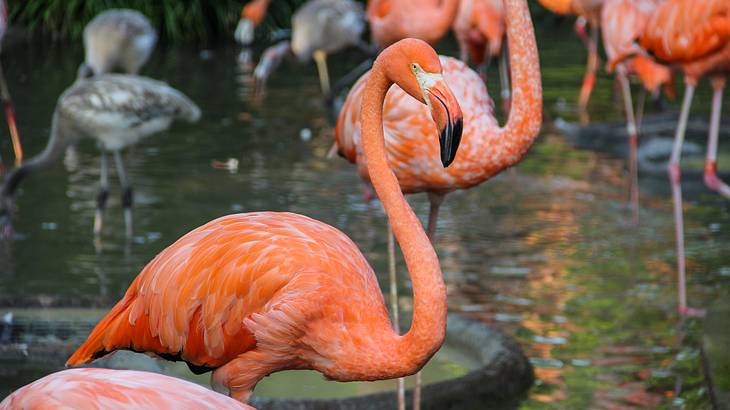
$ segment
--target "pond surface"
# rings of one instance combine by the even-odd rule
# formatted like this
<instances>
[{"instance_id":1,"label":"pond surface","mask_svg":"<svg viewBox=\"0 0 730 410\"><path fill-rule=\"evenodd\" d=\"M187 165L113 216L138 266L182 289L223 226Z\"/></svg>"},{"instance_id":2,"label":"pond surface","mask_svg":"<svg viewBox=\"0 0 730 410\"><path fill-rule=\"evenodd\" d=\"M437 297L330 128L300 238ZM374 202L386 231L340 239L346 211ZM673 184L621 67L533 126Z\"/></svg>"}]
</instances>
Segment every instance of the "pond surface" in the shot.
<instances>
[{"instance_id":1,"label":"pond surface","mask_svg":"<svg viewBox=\"0 0 730 410\"><path fill-rule=\"evenodd\" d=\"M559 409L663 407L707 408L710 402L701 359L704 355L719 395L730 390L728 346L730 279L730 206L690 178L686 183L695 186L685 205L690 304L709 308L708 318L681 323L676 313L673 224L666 176L642 177L640 226L631 226L623 158L573 148L564 136L546 124L543 135L522 164L479 187L450 194L442 209L436 245L449 291L449 308L480 319L518 338L535 367L538 380L522 407L526 409ZM285 63L271 79L264 99L252 102L249 85L236 65L238 48L221 45L201 54L201 48L159 48L143 73L176 86L199 104L204 114L198 125L182 125L143 141L124 155L136 196L133 241L125 241L118 186L112 172L111 194L102 241L94 243L91 232L99 174L99 154L91 142L85 141L54 168L27 181L18 197L14 223L17 239L0 244L0 306L5 311L20 307L111 307L147 261L186 232L223 214L261 210L292 211L313 217L340 228L358 244L386 285L386 223L378 202L365 206L354 167L341 159L325 159L333 138L330 115L320 98L315 66ZM27 155L33 155L45 146L56 98L73 80L83 53L79 46L31 44L4 49L5 69L17 107L18 125ZM547 27L539 31L546 110L550 117L576 121L573 109L581 79L585 52L567 27ZM611 78L602 73L590 107L593 121L620 121L622 104L613 97ZM284 384L307 383L308 376L284 375L277 384L263 382L257 393L269 395L290 394ZM343 74L362 58L355 52L331 58L333 78ZM3 392L28 382L6 365L0 387ZM447 354L434 373L467 371ZM705 86L696 98L695 112L707 114L709 95ZM327 386L329 397L353 392L341 384L317 382ZM212 161L239 160L237 171L214 169ZM410 199L418 214L425 217L427 203L421 194ZM1 138L0 149L6 160L12 156L8 138ZM401 274L401 294L410 294L405 275ZM490 76L491 95L496 95L496 74ZM411 301L404 295L400 304L407 311ZM312 131L312 139L302 138L304 128ZM453 43L442 49L454 55Z\"/></svg>"}]
</instances>

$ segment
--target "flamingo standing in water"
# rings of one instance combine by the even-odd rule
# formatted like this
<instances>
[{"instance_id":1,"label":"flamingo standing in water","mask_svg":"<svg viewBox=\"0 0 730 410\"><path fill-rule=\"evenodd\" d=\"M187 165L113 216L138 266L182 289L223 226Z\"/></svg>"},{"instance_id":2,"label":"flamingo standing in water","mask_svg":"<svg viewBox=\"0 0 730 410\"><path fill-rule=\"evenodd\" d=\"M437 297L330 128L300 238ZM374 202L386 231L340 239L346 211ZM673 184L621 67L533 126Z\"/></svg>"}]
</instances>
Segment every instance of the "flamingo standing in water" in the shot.
<instances>
[{"instance_id":1,"label":"flamingo standing in water","mask_svg":"<svg viewBox=\"0 0 730 410\"><path fill-rule=\"evenodd\" d=\"M268 48L264 53L254 72L254 76L258 87L263 86L269 76L287 54L291 51L301 63L314 59L317 66L322 93L326 96L330 96L330 82L327 64L327 55L344 49L351 46L367 48L360 39L365 29L364 12L360 4L352 0L309 0L296 11L292 18L292 37L291 42L283 41Z\"/></svg>"},{"instance_id":2,"label":"flamingo standing in water","mask_svg":"<svg viewBox=\"0 0 730 410\"><path fill-rule=\"evenodd\" d=\"M249 47L253 43L254 37L254 29L260 25L264 18L271 0L253 0L243 7L240 18L233 36L239 43L245 47Z\"/></svg>"},{"instance_id":3,"label":"flamingo standing in water","mask_svg":"<svg viewBox=\"0 0 730 410\"><path fill-rule=\"evenodd\" d=\"M457 189L467 189L479 184L520 161L537 137L541 124L542 102L539 64L534 34L525 0L505 0L507 34L510 50L511 76L513 80L514 98L506 126L500 128L493 114L493 105L482 79L462 62L452 58L442 57L444 76L465 111L465 125L460 151L452 166L447 169L435 169L445 151L434 143L423 143L424 136L434 132L426 110L410 101L402 90L394 86L388 94L385 106L385 142L389 160L404 193L427 192L430 203L427 233L430 239L434 238L439 208L446 194ZM357 165L360 176L367 182L372 180L364 154L364 142L359 126L366 114L358 108L367 91L365 86L371 74L365 74L349 93L339 117L336 129L336 143L340 154ZM429 103L436 106L441 103L437 97Z\"/></svg>"},{"instance_id":4,"label":"flamingo standing in water","mask_svg":"<svg viewBox=\"0 0 730 410\"><path fill-rule=\"evenodd\" d=\"M588 121L587 107L593 89L595 85L597 72L599 63L598 46L601 8L604 0L538 0L539 3L554 13L562 15L568 15L572 14L578 16L575 26L575 31L584 43L588 51L588 57L586 70L580 92L578 106L578 111L584 123ZM588 26L590 33L586 34L586 26Z\"/></svg>"},{"instance_id":5,"label":"flamingo standing in water","mask_svg":"<svg viewBox=\"0 0 730 410\"><path fill-rule=\"evenodd\" d=\"M64 370L44 377L15 391L0 403L0 410L37 409L55 410L70 409L80 410L93 409L116 410L137 409L160 410L178 409L183 410L216 410L225 409L254 410L254 408L190 382L159 374L139 371L84 368Z\"/></svg>"},{"instance_id":6,"label":"flamingo standing in water","mask_svg":"<svg viewBox=\"0 0 730 410\"><path fill-rule=\"evenodd\" d=\"M62 94L58 101L54 112L48 144L42 152L11 171L6 177L0 193L0 216L4 223L8 223L10 200L21 182L28 176L55 163L68 146L75 143L83 136L96 140L101 152L100 191L98 195L93 231L97 235L101 233L104 211L108 195L108 152L113 154L122 188L122 203L127 237L132 236L132 189L125 171L121 155L121 150L150 135L167 129L173 120L180 119L194 123L200 116L200 109L183 94L164 83L143 77L117 74L108 74L78 80Z\"/></svg>"},{"instance_id":7,"label":"flamingo standing in water","mask_svg":"<svg viewBox=\"0 0 730 410\"><path fill-rule=\"evenodd\" d=\"M355 244L344 233L319 221L291 213L260 212L225 216L195 229L161 252L136 278L124 296L69 359L67 365L74 366L87 363L118 349L131 349L187 362L193 371L213 371L212 382L216 389L227 389L233 398L246 402L258 381L273 372L289 369L315 369L331 380L344 381L389 379L413 374L423 367L444 342L446 322L446 293L437 255L412 209L407 203L385 156L382 112L386 93L394 82L423 104L427 104L437 128L431 135L423 135L423 145L440 134L444 153L444 166L452 162L460 136L455 124L462 121L460 108L444 80L438 56L428 44L411 38L397 43L382 52L375 63L362 100L364 152L375 191L381 199L403 253L413 283L414 315L411 329L402 337L392 328L375 273Z\"/></svg>"},{"instance_id":8,"label":"flamingo standing in water","mask_svg":"<svg viewBox=\"0 0 730 410\"><path fill-rule=\"evenodd\" d=\"M481 74L485 75L487 64L494 58L499 58L499 71L503 109L507 114L510 104L509 78L507 63L506 48L503 48L503 43L505 30L504 21L504 9L502 0L461 0L456 18L453 23L453 29L459 44L461 60L479 66Z\"/></svg>"},{"instance_id":9,"label":"flamingo standing in water","mask_svg":"<svg viewBox=\"0 0 730 410\"><path fill-rule=\"evenodd\" d=\"M681 67L685 77L685 92L669 166L669 171L673 196L678 266L678 293L680 314L693 316L705 314L703 310L687 307L685 276L684 230L683 225L680 158L689 112L695 89L701 77L709 74L713 90L712 109L704 174L704 182L711 189L730 199L730 187L717 177L717 150L722 98L727 76L730 72L730 3L726 0L706 0L700 5L694 0L669 0L658 7L650 19L641 38L641 45L661 60Z\"/></svg>"},{"instance_id":10,"label":"flamingo standing in water","mask_svg":"<svg viewBox=\"0 0 730 410\"><path fill-rule=\"evenodd\" d=\"M0 97L2 100L10 134L15 157L16 165L21 164L23 157L23 153L19 135L16 124L14 105L4 75L1 63L0 65ZM0 0L0 52L2 48L2 43L8 24L8 14L6 0Z\"/></svg>"},{"instance_id":11,"label":"flamingo standing in water","mask_svg":"<svg viewBox=\"0 0 730 410\"><path fill-rule=\"evenodd\" d=\"M601 13L601 23L604 48L608 57L607 68L609 72L615 71L621 87L629 139L630 200L632 207L634 224L638 222L639 204L638 163L637 156L638 130L643 112L643 96L640 100L638 112L635 114L628 77L631 73L637 75L646 90L656 97L663 84L668 94L673 95L673 79L670 68L658 63L637 43L651 15L664 0L606 0Z\"/></svg>"},{"instance_id":12,"label":"flamingo standing in water","mask_svg":"<svg viewBox=\"0 0 730 410\"><path fill-rule=\"evenodd\" d=\"M111 9L100 13L90 21L84 29L83 38L85 49L85 61L79 69L79 77L83 78L119 70L129 74L137 74L149 58L157 40L157 34L151 23L145 15L135 10L127 9Z\"/></svg>"},{"instance_id":13,"label":"flamingo standing in water","mask_svg":"<svg viewBox=\"0 0 730 410\"><path fill-rule=\"evenodd\" d=\"M417 38L434 45L447 34L457 14L460 0L368 0L367 7L367 18L370 25L372 40L381 49L403 38Z\"/></svg>"}]
</instances>

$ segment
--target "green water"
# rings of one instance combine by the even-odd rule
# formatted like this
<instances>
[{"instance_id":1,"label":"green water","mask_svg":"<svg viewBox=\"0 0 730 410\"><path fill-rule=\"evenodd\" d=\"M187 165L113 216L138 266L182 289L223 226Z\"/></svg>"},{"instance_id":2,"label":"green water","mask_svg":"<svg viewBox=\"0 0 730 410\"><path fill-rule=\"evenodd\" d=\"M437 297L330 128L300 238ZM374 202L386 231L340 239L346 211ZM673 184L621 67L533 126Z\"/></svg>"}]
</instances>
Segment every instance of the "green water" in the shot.
<instances>
[{"instance_id":1,"label":"green water","mask_svg":"<svg viewBox=\"0 0 730 410\"><path fill-rule=\"evenodd\" d=\"M476 317L518 338L535 366L538 382L522 406L526 409L574 409L643 406L708 408L709 399L702 372L699 349L704 340L719 393L730 391L727 353L728 325L726 301L730 292L730 209L728 202L691 180L686 212L689 299L692 305L709 308L707 320L689 320L680 329L676 312L673 225L666 177L642 177L641 223L637 229L629 225L623 158L572 148L564 136L546 126L542 137L516 172L508 172L477 188L450 194L442 209L436 245L449 291L449 309ZM251 101L248 86L235 63L238 51L233 45L212 48L208 59L200 59L200 47L159 48L143 73L167 81L198 102L204 118L194 126L182 125L143 141L124 155L135 190L135 238L125 242L118 190L114 176L102 242L94 243L91 231L99 174L97 149L87 140L78 147L77 155L23 184L14 218L17 240L0 244L0 306L72 306L109 308L123 293L133 278L152 257L190 229L226 213L262 210L290 211L305 214L340 228L358 244L384 282L386 267L386 222L378 204L364 205L354 167L340 159L324 159L333 135L328 112L320 99L315 67L284 64L269 82L269 91L262 101ZM17 106L18 124L27 154L39 152L45 144L56 98L73 80L82 52L78 46L30 44L4 50L5 71ZM573 110L582 74L584 53L578 40L564 27L546 27L539 31L546 113L575 122ZM299 372L279 374L262 383L256 394L316 397L335 397L364 392L369 386L325 382L316 374ZM590 107L593 121L619 121L621 105L613 96L611 78L602 74ZM467 371L468 365L445 350L427 377L451 377ZM362 57L353 52L333 58L332 77L338 77ZM5 391L27 382L11 366L3 368ZM214 169L210 162L238 158L237 172ZM695 113L707 113L707 86L697 93ZM411 202L421 216L427 212L425 197L416 195ZM10 142L2 137L0 147L4 160L11 158ZM303 127L313 130L309 142L299 137ZM488 82L495 96L496 74ZM400 290L407 295L409 289L404 278ZM405 295L401 305L411 305Z\"/></svg>"}]
</instances>

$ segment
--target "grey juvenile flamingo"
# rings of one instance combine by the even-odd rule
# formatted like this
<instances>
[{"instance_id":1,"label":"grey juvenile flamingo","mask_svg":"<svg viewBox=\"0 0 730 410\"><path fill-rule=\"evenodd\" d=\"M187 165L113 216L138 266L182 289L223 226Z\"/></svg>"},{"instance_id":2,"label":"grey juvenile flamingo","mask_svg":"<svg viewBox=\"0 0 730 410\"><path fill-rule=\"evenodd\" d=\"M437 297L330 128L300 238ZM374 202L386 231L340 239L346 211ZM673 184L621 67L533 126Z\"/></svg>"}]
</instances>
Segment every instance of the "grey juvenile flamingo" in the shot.
<instances>
[{"instance_id":1,"label":"grey juvenile flamingo","mask_svg":"<svg viewBox=\"0 0 730 410\"><path fill-rule=\"evenodd\" d=\"M85 51L85 61L79 70L79 77L87 77L93 75L98 75L118 70L131 74L138 74L139 70L147 61L157 41L157 34L151 23L145 15L135 10L127 9L110 9L99 14L86 25L83 36Z\"/></svg>"},{"instance_id":2,"label":"grey juvenile flamingo","mask_svg":"<svg viewBox=\"0 0 730 410\"><path fill-rule=\"evenodd\" d=\"M168 128L174 119L180 119L195 123L200 117L200 110L192 101L180 92L164 83L143 77L118 74L108 74L85 79L80 79L64 92L58 100L53 116L50 139L44 150L9 173L0 193L0 216L7 220L10 200L22 180L29 175L50 165L60 158L66 147L84 137L95 139L101 151L100 191L98 195L94 226L94 234L100 234L102 226L102 220L108 194L108 170L107 153L113 154L122 188L122 203L124 210L126 232L129 237L132 233L132 189L125 172L120 152L126 147L137 143L140 139Z\"/></svg>"}]
</instances>

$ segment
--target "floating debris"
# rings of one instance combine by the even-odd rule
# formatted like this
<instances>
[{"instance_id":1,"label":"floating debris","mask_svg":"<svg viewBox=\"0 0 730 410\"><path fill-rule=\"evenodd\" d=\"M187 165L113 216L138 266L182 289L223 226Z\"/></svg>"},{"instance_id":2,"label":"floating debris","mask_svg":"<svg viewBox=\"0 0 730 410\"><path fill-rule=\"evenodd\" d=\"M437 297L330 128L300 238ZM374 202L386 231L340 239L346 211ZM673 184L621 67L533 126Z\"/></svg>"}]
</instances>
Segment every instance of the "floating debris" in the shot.
<instances>
[{"instance_id":1,"label":"floating debris","mask_svg":"<svg viewBox=\"0 0 730 410\"><path fill-rule=\"evenodd\" d=\"M232 173L237 173L239 166L239 160L235 158L229 158L225 161L212 160L211 166L216 169L226 170Z\"/></svg>"},{"instance_id":2,"label":"floating debris","mask_svg":"<svg viewBox=\"0 0 730 410\"><path fill-rule=\"evenodd\" d=\"M56 230L58 226L57 223L53 222L45 222L41 223L41 228L44 230Z\"/></svg>"},{"instance_id":3,"label":"floating debris","mask_svg":"<svg viewBox=\"0 0 730 410\"><path fill-rule=\"evenodd\" d=\"M307 128L302 128L300 131L300 139L305 142L306 142L310 141L312 137L312 133L311 129Z\"/></svg>"}]
</instances>

